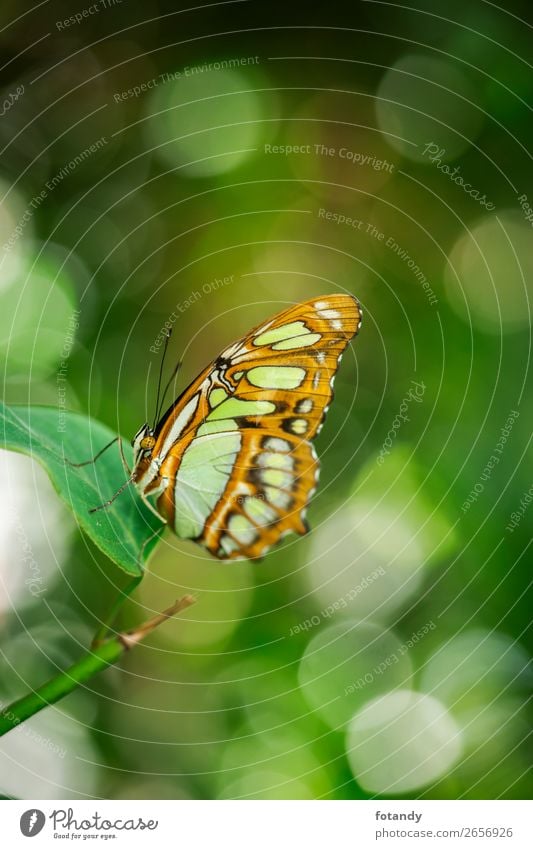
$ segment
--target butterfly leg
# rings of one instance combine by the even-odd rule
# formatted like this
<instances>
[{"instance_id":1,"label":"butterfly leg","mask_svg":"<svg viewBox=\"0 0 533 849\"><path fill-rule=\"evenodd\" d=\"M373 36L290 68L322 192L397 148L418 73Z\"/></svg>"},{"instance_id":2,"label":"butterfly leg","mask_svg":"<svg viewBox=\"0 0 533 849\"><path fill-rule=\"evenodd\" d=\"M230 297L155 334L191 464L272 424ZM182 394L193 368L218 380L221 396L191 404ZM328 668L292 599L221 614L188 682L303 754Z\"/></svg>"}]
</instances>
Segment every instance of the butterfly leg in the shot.
<instances>
[{"instance_id":1,"label":"butterfly leg","mask_svg":"<svg viewBox=\"0 0 533 849\"><path fill-rule=\"evenodd\" d=\"M144 552L147 546L160 532L162 528L157 528L143 543L140 550L139 555L139 561L142 568L144 565ZM161 518L159 515L158 513L159 518Z\"/></svg>"},{"instance_id":2,"label":"butterfly leg","mask_svg":"<svg viewBox=\"0 0 533 849\"><path fill-rule=\"evenodd\" d=\"M122 450L121 436L115 437L105 446L92 458L88 460L84 461L80 463L75 463L70 460L64 456L64 461L70 466L74 468L80 468L87 465L94 464L105 451L112 446L115 442L120 441L121 447L121 454Z\"/></svg>"},{"instance_id":3,"label":"butterfly leg","mask_svg":"<svg viewBox=\"0 0 533 849\"><path fill-rule=\"evenodd\" d=\"M144 497L143 496L143 500L145 504L150 510L161 522L165 524L167 523L167 519L163 517L151 503Z\"/></svg>"},{"instance_id":4,"label":"butterfly leg","mask_svg":"<svg viewBox=\"0 0 533 849\"><path fill-rule=\"evenodd\" d=\"M139 492L144 503L150 510L159 520L161 522L165 524L167 523L167 519L155 508L148 498L143 492ZM149 494L154 495L159 495L166 487L168 483L168 478L161 478L161 484Z\"/></svg>"},{"instance_id":5,"label":"butterfly leg","mask_svg":"<svg viewBox=\"0 0 533 849\"><path fill-rule=\"evenodd\" d=\"M122 461L124 468L128 475L128 476L132 476L132 469L130 468L125 456L123 446L123 441L121 436L119 434L118 439L119 448Z\"/></svg>"},{"instance_id":6,"label":"butterfly leg","mask_svg":"<svg viewBox=\"0 0 533 849\"><path fill-rule=\"evenodd\" d=\"M91 644L91 648L95 648L102 643L107 636L112 630L112 626L123 604L142 580L143 575L134 578L119 595L105 619L102 622ZM147 546L161 531L161 527L157 527L153 532L142 544L139 554L139 561L142 569L144 567L144 552ZM166 520L153 506L145 495L141 493L141 497L146 505L157 517L161 523L165 524Z\"/></svg>"},{"instance_id":7,"label":"butterfly leg","mask_svg":"<svg viewBox=\"0 0 533 849\"><path fill-rule=\"evenodd\" d=\"M93 508L89 509L88 513L92 514L101 510L106 509L113 503L116 499L133 481L133 476L130 476L119 488L113 495L111 498L99 505Z\"/></svg>"},{"instance_id":8,"label":"butterfly leg","mask_svg":"<svg viewBox=\"0 0 533 849\"><path fill-rule=\"evenodd\" d=\"M142 574L132 580L119 594L105 618L103 620L91 643L91 648L94 649L101 645L109 634L117 632L113 630L113 624L121 608L133 591L138 585L142 579Z\"/></svg>"}]
</instances>

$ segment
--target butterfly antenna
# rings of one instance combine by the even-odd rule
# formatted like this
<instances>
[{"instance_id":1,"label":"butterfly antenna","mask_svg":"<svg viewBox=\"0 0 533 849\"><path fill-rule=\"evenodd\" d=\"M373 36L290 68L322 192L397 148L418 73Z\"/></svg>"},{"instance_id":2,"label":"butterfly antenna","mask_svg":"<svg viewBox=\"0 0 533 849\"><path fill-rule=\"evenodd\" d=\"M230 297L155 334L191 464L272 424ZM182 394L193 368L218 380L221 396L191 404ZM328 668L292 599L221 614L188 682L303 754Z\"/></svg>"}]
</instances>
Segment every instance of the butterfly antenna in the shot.
<instances>
[{"instance_id":1,"label":"butterfly antenna","mask_svg":"<svg viewBox=\"0 0 533 849\"><path fill-rule=\"evenodd\" d=\"M182 364L181 361L178 361L175 366L168 380L164 390L161 397L161 402L156 414L156 418L154 423L154 427L156 426L159 420L162 411L164 407L165 399L168 391L174 379Z\"/></svg>"},{"instance_id":2,"label":"butterfly antenna","mask_svg":"<svg viewBox=\"0 0 533 849\"><path fill-rule=\"evenodd\" d=\"M155 418L157 424L158 412L160 408L160 399L162 379L164 365L169 343L171 336L172 332L172 328L168 328L166 331L166 336L162 358L159 371L156 401L155 410L156 413Z\"/></svg>"}]
</instances>

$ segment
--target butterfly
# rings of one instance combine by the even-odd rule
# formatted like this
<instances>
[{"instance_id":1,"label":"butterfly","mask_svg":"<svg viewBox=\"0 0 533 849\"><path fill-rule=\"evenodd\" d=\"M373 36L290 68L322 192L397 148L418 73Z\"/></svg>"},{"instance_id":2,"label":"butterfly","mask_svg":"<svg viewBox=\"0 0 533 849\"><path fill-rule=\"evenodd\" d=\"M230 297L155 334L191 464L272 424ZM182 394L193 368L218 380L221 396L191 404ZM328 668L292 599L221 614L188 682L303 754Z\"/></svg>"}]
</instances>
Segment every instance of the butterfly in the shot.
<instances>
[{"instance_id":1,"label":"butterfly","mask_svg":"<svg viewBox=\"0 0 533 849\"><path fill-rule=\"evenodd\" d=\"M288 533L307 533L306 509L318 483L319 463L312 441L321 428L333 394L333 383L343 352L360 327L362 311L357 301L352 295L338 294L312 299L280 312L225 349L179 396L153 428L145 423L132 440L134 463L131 479L146 504L182 538L195 540L219 560L258 559Z\"/></svg>"}]
</instances>

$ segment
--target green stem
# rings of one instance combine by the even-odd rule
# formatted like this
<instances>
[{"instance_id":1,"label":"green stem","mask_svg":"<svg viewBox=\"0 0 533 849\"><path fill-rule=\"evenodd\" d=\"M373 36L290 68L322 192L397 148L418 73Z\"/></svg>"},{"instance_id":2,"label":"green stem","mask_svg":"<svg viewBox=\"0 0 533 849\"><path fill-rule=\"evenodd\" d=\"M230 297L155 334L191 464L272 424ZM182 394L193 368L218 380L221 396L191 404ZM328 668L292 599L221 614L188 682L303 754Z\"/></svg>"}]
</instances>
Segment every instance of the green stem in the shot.
<instances>
[{"instance_id":1,"label":"green stem","mask_svg":"<svg viewBox=\"0 0 533 849\"><path fill-rule=\"evenodd\" d=\"M109 612L103 620L91 644L91 648L95 649L102 644L105 639L110 632L113 624L120 610L127 599L140 582L143 576L142 575L132 579L130 583L126 586L124 590L121 590Z\"/></svg>"},{"instance_id":2,"label":"green stem","mask_svg":"<svg viewBox=\"0 0 533 849\"><path fill-rule=\"evenodd\" d=\"M102 670L115 663L124 652L132 648L162 622L194 603L192 596L184 596L167 610L131 631L118 635L108 640L81 658L69 668L51 679L37 689L0 710L0 736L5 734L44 708L57 702Z\"/></svg>"}]
</instances>

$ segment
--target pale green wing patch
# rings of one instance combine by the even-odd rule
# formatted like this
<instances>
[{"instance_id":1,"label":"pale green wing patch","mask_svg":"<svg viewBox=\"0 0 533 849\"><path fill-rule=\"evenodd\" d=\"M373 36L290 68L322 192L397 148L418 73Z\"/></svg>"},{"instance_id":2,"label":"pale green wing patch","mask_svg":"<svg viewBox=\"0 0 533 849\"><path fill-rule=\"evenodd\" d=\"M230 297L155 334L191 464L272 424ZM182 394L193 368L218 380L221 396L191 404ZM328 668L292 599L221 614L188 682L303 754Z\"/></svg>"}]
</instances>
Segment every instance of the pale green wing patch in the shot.
<instances>
[{"instance_id":1,"label":"pale green wing patch","mask_svg":"<svg viewBox=\"0 0 533 849\"><path fill-rule=\"evenodd\" d=\"M302 348L312 346L321 339L321 334L311 331L303 321L296 321L283 324L258 334L253 340L254 346L271 346L273 350L281 351Z\"/></svg>"},{"instance_id":2,"label":"pale green wing patch","mask_svg":"<svg viewBox=\"0 0 533 849\"><path fill-rule=\"evenodd\" d=\"M286 338L272 345L272 349L279 351L288 350L306 347L309 347L317 343L322 338L320 333L315 333L307 332L296 337Z\"/></svg>"},{"instance_id":3,"label":"pale green wing patch","mask_svg":"<svg viewBox=\"0 0 533 849\"><path fill-rule=\"evenodd\" d=\"M201 535L205 524L223 493L231 475L241 444L241 438L238 432L224 433L196 437L185 451L176 476L174 496L175 508L175 527L177 535L183 538L195 538Z\"/></svg>"},{"instance_id":4,"label":"pale green wing patch","mask_svg":"<svg viewBox=\"0 0 533 849\"><path fill-rule=\"evenodd\" d=\"M248 401L237 398L231 398L222 403L211 412L206 421L212 421L240 416L255 416L268 415L276 410L276 406L273 402L261 400Z\"/></svg>"},{"instance_id":5,"label":"pale green wing patch","mask_svg":"<svg viewBox=\"0 0 533 849\"><path fill-rule=\"evenodd\" d=\"M209 403L212 408L216 407L229 397L227 393L223 388L216 388L211 390L209 394Z\"/></svg>"},{"instance_id":6,"label":"pale green wing patch","mask_svg":"<svg viewBox=\"0 0 533 849\"><path fill-rule=\"evenodd\" d=\"M253 343L256 346L270 345L290 337L296 337L309 332L308 329L303 321L297 321L286 324L283 324L274 328L261 333L254 338Z\"/></svg>"},{"instance_id":7,"label":"pale green wing patch","mask_svg":"<svg viewBox=\"0 0 533 849\"><path fill-rule=\"evenodd\" d=\"M300 386L305 379L306 375L306 371L304 368L291 366L258 366L249 370L247 374L248 381L253 385L259 388L286 390L294 389Z\"/></svg>"},{"instance_id":8,"label":"pale green wing patch","mask_svg":"<svg viewBox=\"0 0 533 849\"><path fill-rule=\"evenodd\" d=\"M218 421L207 421L198 428L197 437L199 437L219 433L239 430L237 423L231 419L222 419Z\"/></svg>"}]
</instances>

